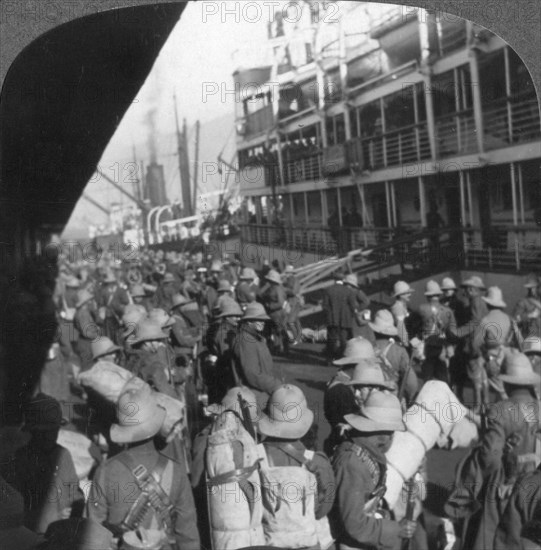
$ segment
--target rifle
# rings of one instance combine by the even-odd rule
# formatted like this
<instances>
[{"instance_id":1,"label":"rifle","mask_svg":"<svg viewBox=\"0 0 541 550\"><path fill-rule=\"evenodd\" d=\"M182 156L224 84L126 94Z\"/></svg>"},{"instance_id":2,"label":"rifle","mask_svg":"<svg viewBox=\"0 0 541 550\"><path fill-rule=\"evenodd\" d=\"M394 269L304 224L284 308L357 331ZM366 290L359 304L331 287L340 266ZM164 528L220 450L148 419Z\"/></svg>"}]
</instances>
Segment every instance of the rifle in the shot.
<instances>
[{"instance_id":1,"label":"rifle","mask_svg":"<svg viewBox=\"0 0 541 550\"><path fill-rule=\"evenodd\" d=\"M238 392L237 396L240 407L241 415L241 419L243 426L255 441L256 439L256 435L254 426L250 416L249 405L247 401L243 398L241 393Z\"/></svg>"},{"instance_id":2,"label":"rifle","mask_svg":"<svg viewBox=\"0 0 541 550\"><path fill-rule=\"evenodd\" d=\"M415 502L415 491L416 483L412 477L407 483L407 498L405 520L413 521L414 508ZM409 550L410 542L411 539L403 539L401 543L401 550Z\"/></svg>"}]
</instances>

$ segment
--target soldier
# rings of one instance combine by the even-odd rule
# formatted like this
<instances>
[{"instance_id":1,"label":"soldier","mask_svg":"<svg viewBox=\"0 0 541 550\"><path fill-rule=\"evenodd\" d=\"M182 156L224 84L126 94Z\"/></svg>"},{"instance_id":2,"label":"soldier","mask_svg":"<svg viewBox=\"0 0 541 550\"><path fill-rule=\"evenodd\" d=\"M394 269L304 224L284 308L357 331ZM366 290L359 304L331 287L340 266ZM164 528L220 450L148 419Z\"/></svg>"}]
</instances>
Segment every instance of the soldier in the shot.
<instances>
[{"instance_id":1,"label":"soldier","mask_svg":"<svg viewBox=\"0 0 541 550\"><path fill-rule=\"evenodd\" d=\"M532 364L533 369L537 374L541 375L541 337L531 336L524 340L523 345L523 351L530 360Z\"/></svg>"},{"instance_id":2,"label":"soldier","mask_svg":"<svg viewBox=\"0 0 541 550\"><path fill-rule=\"evenodd\" d=\"M283 279L283 284L286 294L287 301L286 316L286 324L293 337L292 345L296 345L300 342L302 334L302 327L299 318L300 311L304 302L300 292L300 284L294 273L294 267L291 265L287 265L285 269Z\"/></svg>"},{"instance_id":3,"label":"soldier","mask_svg":"<svg viewBox=\"0 0 541 550\"><path fill-rule=\"evenodd\" d=\"M449 277L446 277L442 279L441 288L443 295L440 300L443 305L451 309L455 317L457 324L460 326L466 322L465 316L464 305L463 301L457 296L457 287L453 279Z\"/></svg>"},{"instance_id":4,"label":"soldier","mask_svg":"<svg viewBox=\"0 0 541 550\"><path fill-rule=\"evenodd\" d=\"M460 327L459 335L467 337L473 333L483 317L489 312L486 304L482 299L482 295L486 288L481 278L477 276L472 276L462 282L461 286L464 288L468 302L466 320L466 326Z\"/></svg>"},{"instance_id":5,"label":"soldier","mask_svg":"<svg viewBox=\"0 0 541 550\"><path fill-rule=\"evenodd\" d=\"M420 305L419 311L422 321L422 330L423 340L431 336L446 337L456 334L456 321L452 310L440 303L440 298L443 294L438 283L432 280L426 283L425 295L428 299L428 303Z\"/></svg>"},{"instance_id":6,"label":"soldier","mask_svg":"<svg viewBox=\"0 0 541 550\"><path fill-rule=\"evenodd\" d=\"M146 292L142 284L134 284L130 286L129 293L134 304L138 305L142 305L149 312L151 308L151 300L147 296Z\"/></svg>"},{"instance_id":7,"label":"soldier","mask_svg":"<svg viewBox=\"0 0 541 550\"><path fill-rule=\"evenodd\" d=\"M121 365L121 357L120 353L122 349L106 336L102 336L91 344L92 356L93 361L96 362L100 360L113 362L118 365Z\"/></svg>"},{"instance_id":8,"label":"soldier","mask_svg":"<svg viewBox=\"0 0 541 550\"><path fill-rule=\"evenodd\" d=\"M242 270L239 277L240 282L235 289L236 298L243 311L249 303L256 301L259 292L259 288L254 282L257 278L255 271L251 268L244 267Z\"/></svg>"},{"instance_id":9,"label":"soldier","mask_svg":"<svg viewBox=\"0 0 541 550\"><path fill-rule=\"evenodd\" d=\"M256 396L258 405L263 411L270 396L276 388L282 384L281 376L275 370L272 357L263 334L265 325L270 319L261 304L255 302L248 305L239 323L239 327L232 344L233 366L237 385L244 385L251 389Z\"/></svg>"},{"instance_id":10,"label":"soldier","mask_svg":"<svg viewBox=\"0 0 541 550\"><path fill-rule=\"evenodd\" d=\"M289 339L287 334L286 321L287 315L284 307L286 303L286 292L282 284L281 277L277 270L271 269L264 278L267 282L261 292L261 299L270 318L270 325L273 345L278 352L287 354L289 347Z\"/></svg>"},{"instance_id":11,"label":"soldier","mask_svg":"<svg viewBox=\"0 0 541 550\"><path fill-rule=\"evenodd\" d=\"M416 528L416 523L407 519L397 522L391 519L389 512L383 508L382 498L386 490L385 477L387 467L385 453L391 446L394 431L405 431L400 403L394 394L372 391L358 414L347 414L345 419L351 427L348 440L341 443L334 454L332 462L336 481L336 496L333 516L335 527L334 533L341 550L347 550L355 548L376 548L386 550L399 548L401 538L411 538Z\"/></svg>"},{"instance_id":12,"label":"soldier","mask_svg":"<svg viewBox=\"0 0 541 550\"><path fill-rule=\"evenodd\" d=\"M84 371L92 366L92 355L91 342L100 337L100 330L97 323L97 309L93 294L84 289L78 292L78 298L76 304L76 311L74 319L74 325L78 332L78 338L76 350L80 360L82 370Z\"/></svg>"},{"instance_id":13,"label":"soldier","mask_svg":"<svg viewBox=\"0 0 541 550\"><path fill-rule=\"evenodd\" d=\"M319 539L317 521L326 517L332 507L334 494L334 474L329 460L324 453L309 451L301 441L311 429L314 419L314 414L308 407L304 393L297 386L286 384L277 388L272 394L267 412L262 414L258 422L258 431L264 436L263 445L265 452L262 470L266 483L261 485L264 494L272 503L276 498L276 505L264 508L263 519L267 545L293 548L315 547ZM275 482L279 487L293 485L300 494L304 495L302 499L289 499L283 492L274 490ZM313 494L313 508L306 506Z\"/></svg>"},{"instance_id":14,"label":"soldier","mask_svg":"<svg viewBox=\"0 0 541 550\"><path fill-rule=\"evenodd\" d=\"M394 284L393 291L393 296L395 297L395 301L390 310L394 319L394 324L396 325L400 342L405 346L409 346L409 338L406 326L406 320L410 314L408 305L412 294L415 290L409 286L409 284L403 281L398 281Z\"/></svg>"},{"instance_id":15,"label":"soldier","mask_svg":"<svg viewBox=\"0 0 541 550\"><path fill-rule=\"evenodd\" d=\"M103 327L104 334L116 343L119 329L124 309L130 302L127 291L119 285L115 275L110 271L108 271L102 283L103 285L98 299L99 313L99 318Z\"/></svg>"},{"instance_id":16,"label":"soldier","mask_svg":"<svg viewBox=\"0 0 541 550\"><path fill-rule=\"evenodd\" d=\"M154 297L154 307L161 308L168 311L172 308L172 296L177 293L177 281L171 272L165 272Z\"/></svg>"},{"instance_id":17,"label":"soldier","mask_svg":"<svg viewBox=\"0 0 541 550\"><path fill-rule=\"evenodd\" d=\"M118 423L111 427L111 438L115 443L127 445L127 449L100 465L96 471L87 503L87 516L109 528L116 536L140 528L155 528L163 532L163 548L176 548L180 550L199 550L200 546L194 502L186 470L184 464L171 458L165 449L159 452L155 439L165 419L165 410L158 405L148 385L137 389L128 389L120 397L118 407Z\"/></svg>"},{"instance_id":18,"label":"soldier","mask_svg":"<svg viewBox=\"0 0 541 550\"><path fill-rule=\"evenodd\" d=\"M375 336L375 342L374 347L381 361L381 366L387 379L392 382L401 400L404 396L407 403L411 403L419 388L418 380L414 370L411 368L408 354L404 347L394 341L394 337L398 336L398 329L393 323L393 318L391 313L387 310L379 310L375 316L374 322L369 323L372 330Z\"/></svg>"},{"instance_id":19,"label":"soldier","mask_svg":"<svg viewBox=\"0 0 541 550\"><path fill-rule=\"evenodd\" d=\"M535 471L539 457L535 454L536 434L539 428L539 405L535 393L541 382L541 377L534 372L528 358L519 352L514 352L501 377L508 398L493 404L487 414L486 427L479 443L459 465L455 487L445 506L447 514L454 519L464 518L468 519L464 535L464 547L474 550L483 550L494 547L496 530L512 493L513 487L521 474Z\"/></svg>"},{"instance_id":20,"label":"soldier","mask_svg":"<svg viewBox=\"0 0 541 550\"><path fill-rule=\"evenodd\" d=\"M176 294L172 300L172 307L171 312L174 323L171 329L171 340L174 351L177 357L182 357L186 358L192 354L194 346L200 341L201 336L200 329L189 324L186 318L182 313L186 306L191 305L196 306L196 302L187 298L181 294Z\"/></svg>"},{"instance_id":21,"label":"soldier","mask_svg":"<svg viewBox=\"0 0 541 550\"><path fill-rule=\"evenodd\" d=\"M352 381L357 364L363 366L377 364L377 358L373 347L369 341L361 337L356 337L347 342L343 357L333 361L333 365L340 367L336 374L329 382L325 391L323 404L325 417L331 426L331 433L325 443L325 450L330 457L334 448L341 440L346 423L344 419L345 415L357 412L359 405L352 387L348 387L348 383ZM384 386L388 388L392 387L385 381ZM381 373L382 381L384 378L383 373Z\"/></svg>"},{"instance_id":22,"label":"soldier","mask_svg":"<svg viewBox=\"0 0 541 550\"><path fill-rule=\"evenodd\" d=\"M520 300L517 304L513 313L513 317L518 324L524 337L531 336L541 337L541 301L539 295L539 279L534 275L529 275L524 286L527 290L527 297Z\"/></svg>"}]
</instances>

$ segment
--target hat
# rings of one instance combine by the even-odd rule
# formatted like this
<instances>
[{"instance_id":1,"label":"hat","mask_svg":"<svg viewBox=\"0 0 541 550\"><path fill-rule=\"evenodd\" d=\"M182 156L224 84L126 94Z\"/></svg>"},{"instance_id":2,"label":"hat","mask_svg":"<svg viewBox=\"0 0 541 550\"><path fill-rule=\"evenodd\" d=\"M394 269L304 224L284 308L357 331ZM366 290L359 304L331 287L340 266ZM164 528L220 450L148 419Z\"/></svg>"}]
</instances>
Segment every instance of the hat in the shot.
<instances>
[{"instance_id":1,"label":"hat","mask_svg":"<svg viewBox=\"0 0 541 550\"><path fill-rule=\"evenodd\" d=\"M294 273L295 269L293 265L287 265L285 268L284 273Z\"/></svg>"},{"instance_id":2,"label":"hat","mask_svg":"<svg viewBox=\"0 0 541 550\"><path fill-rule=\"evenodd\" d=\"M218 283L218 286L217 291L220 292L232 292L232 287L230 282L226 279L220 279Z\"/></svg>"},{"instance_id":3,"label":"hat","mask_svg":"<svg viewBox=\"0 0 541 550\"><path fill-rule=\"evenodd\" d=\"M377 333L388 336L395 336L398 334L398 330L394 323L394 319L391 312L385 309L377 311L373 322L369 322L369 325L372 330Z\"/></svg>"},{"instance_id":4,"label":"hat","mask_svg":"<svg viewBox=\"0 0 541 550\"><path fill-rule=\"evenodd\" d=\"M361 385L378 386L390 390L394 390L395 386L392 382L385 379L383 372L377 360L363 360L356 365L350 381L343 383L348 386Z\"/></svg>"},{"instance_id":5,"label":"hat","mask_svg":"<svg viewBox=\"0 0 541 550\"><path fill-rule=\"evenodd\" d=\"M503 300L502 292L500 288L495 286L493 286L488 289L488 293L486 297L482 297L482 300L491 306L497 308L505 308L506 304Z\"/></svg>"},{"instance_id":6,"label":"hat","mask_svg":"<svg viewBox=\"0 0 541 550\"><path fill-rule=\"evenodd\" d=\"M212 272L219 272L223 271L223 266L221 261L219 260L214 260L211 265L210 270Z\"/></svg>"},{"instance_id":7,"label":"hat","mask_svg":"<svg viewBox=\"0 0 541 550\"><path fill-rule=\"evenodd\" d=\"M201 273L206 272L208 271L206 267L204 266L198 266L196 271Z\"/></svg>"},{"instance_id":8,"label":"hat","mask_svg":"<svg viewBox=\"0 0 541 550\"><path fill-rule=\"evenodd\" d=\"M113 272L109 270L108 270L105 275L102 281L104 284L108 284L117 283L117 280Z\"/></svg>"},{"instance_id":9,"label":"hat","mask_svg":"<svg viewBox=\"0 0 541 550\"><path fill-rule=\"evenodd\" d=\"M538 277L533 274L528 275L528 276L524 285L524 287L528 288L532 288L540 286L539 285L539 281Z\"/></svg>"},{"instance_id":10,"label":"hat","mask_svg":"<svg viewBox=\"0 0 541 550\"><path fill-rule=\"evenodd\" d=\"M165 273L163 278L162 280L162 284L174 283L175 282L175 278L173 274L169 272Z\"/></svg>"},{"instance_id":11,"label":"hat","mask_svg":"<svg viewBox=\"0 0 541 550\"><path fill-rule=\"evenodd\" d=\"M122 317L122 324L126 327L122 334L122 338L126 338L135 331L136 328L140 323L147 315L146 310L143 306L134 304L130 304L125 307L124 313Z\"/></svg>"},{"instance_id":12,"label":"hat","mask_svg":"<svg viewBox=\"0 0 541 550\"><path fill-rule=\"evenodd\" d=\"M162 329L172 327L175 323L175 319L171 316L166 313L166 311L160 308L153 308L148 315L149 321L152 321L159 325Z\"/></svg>"},{"instance_id":13,"label":"hat","mask_svg":"<svg viewBox=\"0 0 541 550\"><path fill-rule=\"evenodd\" d=\"M148 319L144 319L138 326L138 330L136 335L132 342L132 345L140 343L146 341L156 340L160 340L168 338L166 334L162 332L161 326L157 323Z\"/></svg>"},{"instance_id":14,"label":"hat","mask_svg":"<svg viewBox=\"0 0 541 550\"><path fill-rule=\"evenodd\" d=\"M534 336L529 336L523 340L523 351L525 354L532 353L536 353L541 354L541 338Z\"/></svg>"},{"instance_id":15,"label":"hat","mask_svg":"<svg viewBox=\"0 0 541 550\"><path fill-rule=\"evenodd\" d=\"M243 268L239 276L239 279L249 280L251 279L252 280L256 279L256 274L253 268L244 267L246 268Z\"/></svg>"},{"instance_id":16,"label":"hat","mask_svg":"<svg viewBox=\"0 0 541 550\"><path fill-rule=\"evenodd\" d=\"M497 348L504 344L504 339L500 327L494 324L491 324L486 327L484 334L483 344L484 348L488 349L492 349Z\"/></svg>"},{"instance_id":17,"label":"hat","mask_svg":"<svg viewBox=\"0 0 541 550\"><path fill-rule=\"evenodd\" d=\"M24 500L21 494L4 480L0 477L0 490L2 497L0 500L0 517L1 521L0 536L0 547L3 550L28 550L36 548L38 544L44 540L41 537L23 526L24 518Z\"/></svg>"},{"instance_id":18,"label":"hat","mask_svg":"<svg viewBox=\"0 0 541 550\"><path fill-rule=\"evenodd\" d=\"M261 303L257 302L252 302L247 305L242 318L241 317L241 321L266 321L271 319L266 313L265 309Z\"/></svg>"},{"instance_id":19,"label":"hat","mask_svg":"<svg viewBox=\"0 0 541 550\"><path fill-rule=\"evenodd\" d=\"M471 287L478 288L483 290L486 289L486 288L482 280L479 276L472 276L462 282L461 286L464 287Z\"/></svg>"},{"instance_id":20,"label":"hat","mask_svg":"<svg viewBox=\"0 0 541 550\"><path fill-rule=\"evenodd\" d=\"M509 384L520 385L528 385L538 387L541 383L541 376L534 372L531 362L527 356L515 350L511 350L511 355L506 358L505 367L505 373L500 375L501 381Z\"/></svg>"},{"instance_id":21,"label":"hat","mask_svg":"<svg viewBox=\"0 0 541 550\"><path fill-rule=\"evenodd\" d=\"M257 405L257 400L255 394L248 388L244 386L238 386L229 390L220 403L212 404L207 407L207 411L217 415L229 410L235 411L240 415L241 413L238 397L239 392L243 400L247 402L249 407L249 412L252 422L257 422L259 419L259 415Z\"/></svg>"},{"instance_id":22,"label":"hat","mask_svg":"<svg viewBox=\"0 0 541 550\"><path fill-rule=\"evenodd\" d=\"M77 277L73 276L70 276L65 282L65 286L68 288L78 288L80 285L80 281Z\"/></svg>"},{"instance_id":23,"label":"hat","mask_svg":"<svg viewBox=\"0 0 541 550\"><path fill-rule=\"evenodd\" d=\"M115 345L108 337L102 335L98 340L91 342L92 359L95 360L102 356L110 354L121 350L120 346Z\"/></svg>"},{"instance_id":24,"label":"hat","mask_svg":"<svg viewBox=\"0 0 541 550\"><path fill-rule=\"evenodd\" d=\"M62 424L62 409L60 403L54 398L39 392L38 394L30 399L27 403L23 404L24 430L29 431L41 431L58 430Z\"/></svg>"},{"instance_id":25,"label":"hat","mask_svg":"<svg viewBox=\"0 0 541 550\"><path fill-rule=\"evenodd\" d=\"M443 293L439 285L436 281L432 280L431 280L426 283L426 285L424 295L428 297L442 295Z\"/></svg>"},{"instance_id":26,"label":"hat","mask_svg":"<svg viewBox=\"0 0 541 550\"><path fill-rule=\"evenodd\" d=\"M276 284L280 284L282 283L280 274L275 270L271 269L267 274L265 277L265 279L271 282Z\"/></svg>"},{"instance_id":27,"label":"hat","mask_svg":"<svg viewBox=\"0 0 541 550\"><path fill-rule=\"evenodd\" d=\"M220 307L220 313L215 317L220 318L231 316L235 316L242 317L243 312L240 306L234 299L230 298L224 297L221 302Z\"/></svg>"},{"instance_id":28,"label":"hat","mask_svg":"<svg viewBox=\"0 0 541 550\"><path fill-rule=\"evenodd\" d=\"M135 284L130 287L130 295L133 297L145 297L146 293L142 285L136 284Z\"/></svg>"},{"instance_id":29,"label":"hat","mask_svg":"<svg viewBox=\"0 0 541 550\"><path fill-rule=\"evenodd\" d=\"M191 300L181 294L175 294L172 298L172 304L171 309L172 309L186 305L186 304L194 302L194 300Z\"/></svg>"},{"instance_id":30,"label":"hat","mask_svg":"<svg viewBox=\"0 0 541 550\"><path fill-rule=\"evenodd\" d=\"M360 414L348 414L343 417L354 429L363 432L394 431L405 431L406 429L402 416L402 411L400 403L397 397L391 393L376 391L372 391L365 402L361 407Z\"/></svg>"},{"instance_id":31,"label":"hat","mask_svg":"<svg viewBox=\"0 0 541 550\"><path fill-rule=\"evenodd\" d=\"M118 412L118 423L112 425L110 431L110 436L112 441L120 444L138 442L155 436L159 431L165 419L166 413L165 409L158 405L155 395L147 384L146 385L141 387L131 388L121 394L118 403L117 414Z\"/></svg>"},{"instance_id":32,"label":"hat","mask_svg":"<svg viewBox=\"0 0 541 550\"><path fill-rule=\"evenodd\" d=\"M376 359L376 355L372 344L367 339L360 337L353 338L347 341L343 357L333 361L334 365L356 364L363 360L367 360Z\"/></svg>"},{"instance_id":33,"label":"hat","mask_svg":"<svg viewBox=\"0 0 541 550\"><path fill-rule=\"evenodd\" d=\"M258 429L263 435L285 439L300 439L306 434L312 425L314 418L314 414L308 407L305 396L301 389L296 386L289 384L284 384L277 388L272 394L268 403L268 414L263 413L258 424Z\"/></svg>"},{"instance_id":34,"label":"hat","mask_svg":"<svg viewBox=\"0 0 541 550\"><path fill-rule=\"evenodd\" d=\"M140 526L137 530L125 532L122 537L122 545L120 546L121 550L160 550L165 547L169 547L167 539L163 531L155 529L146 529Z\"/></svg>"},{"instance_id":35,"label":"hat","mask_svg":"<svg viewBox=\"0 0 541 550\"><path fill-rule=\"evenodd\" d=\"M88 290L84 289L77 291L77 301L75 305L76 308L80 308L80 307L94 298L93 294L91 294Z\"/></svg>"},{"instance_id":36,"label":"hat","mask_svg":"<svg viewBox=\"0 0 541 550\"><path fill-rule=\"evenodd\" d=\"M359 288L357 275L353 273L348 273L344 278L344 283L345 283L352 286L356 288Z\"/></svg>"},{"instance_id":37,"label":"hat","mask_svg":"<svg viewBox=\"0 0 541 550\"><path fill-rule=\"evenodd\" d=\"M55 521L48 526L45 535L47 542L46 548L52 548L60 550L108 550L113 548L113 533L94 520L83 518L71 518Z\"/></svg>"},{"instance_id":38,"label":"hat","mask_svg":"<svg viewBox=\"0 0 541 550\"><path fill-rule=\"evenodd\" d=\"M445 277L442 281L441 288L442 291L447 290L456 290L457 288L455 283L453 279L449 277Z\"/></svg>"},{"instance_id":39,"label":"hat","mask_svg":"<svg viewBox=\"0 0 541 550\"><path fill-rule=\"evenodd\" d=\"M409 284L404 281L398 281L394 284L393 291L393 296L397 297L398 296L415 292L415 290L409 286Z\"/></svg>"}]
</instances>

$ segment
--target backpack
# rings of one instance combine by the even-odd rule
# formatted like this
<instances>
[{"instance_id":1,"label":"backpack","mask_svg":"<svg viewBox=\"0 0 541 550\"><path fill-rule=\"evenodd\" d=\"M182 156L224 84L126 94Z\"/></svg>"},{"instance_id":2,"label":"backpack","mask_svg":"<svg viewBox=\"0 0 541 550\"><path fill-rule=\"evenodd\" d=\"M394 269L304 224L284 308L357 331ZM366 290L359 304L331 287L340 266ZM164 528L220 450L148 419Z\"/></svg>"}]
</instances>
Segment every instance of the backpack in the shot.
<instances>
[{"instance_id":1,"label":"backpack","mask_svg":"<svg viewBox=\"0 0 541 550\"><path fill-rule=\"evenodd\" d=\"M326 517L316 520L315 513L315 506L317 491L317 480L315 474L310 471L308 467L314 456L314 451L300 452L291 445L280 446L280 449L298 462L300 466L275 466L269 462L269 458L265 451L264 446L260 444L260 449L262 461L260 471L262 500L263 504L263 526L265 537L265 543L270 546L294 549L315 546L319 545L321 549L329 548L333 542L328 521Z\"/></svg>"},{"instance_id":2,"label":"backpack","mask_svg":"<svg viewBox=\"0 0 541 550\"><path fill-rule=\"evenodd\" d=\"M210 432L206 453L207 496L211 537L214 549L231 550L244 547L264 545L265 541L262 523L263 510L260 493L259 464L259 452L255 441L243 426L240 418L234 411L225 411L216 418Z\"/></svg>"},{"instance_id":3,"label":"backpack","mask_svg":"<svg viewBox=\"0 0 541 550\"><path fill-rule=\"evenodd\" d=\"M391 363L387 356L388 352L395 342L394 341L390 341L383 350L376 349L376 355L379 360L384 376L386 380L392 381L398 384L399 375Z\"/></svg>"}]
</instances>

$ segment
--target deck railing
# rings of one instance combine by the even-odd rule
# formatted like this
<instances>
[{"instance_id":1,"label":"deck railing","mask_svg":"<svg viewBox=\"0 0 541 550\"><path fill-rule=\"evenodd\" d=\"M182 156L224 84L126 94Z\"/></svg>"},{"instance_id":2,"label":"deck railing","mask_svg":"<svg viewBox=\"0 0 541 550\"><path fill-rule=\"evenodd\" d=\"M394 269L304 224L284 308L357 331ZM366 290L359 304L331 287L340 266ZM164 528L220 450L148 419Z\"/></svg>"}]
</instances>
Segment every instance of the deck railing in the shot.
<instances>
[{"instance_id":1,"label":"deck railing","mask_svg":"<svg viewBox=\"0 0 541 550\"><path fill-rule=\"evenodd\" d=\"M438 157L444 157L477 152L478 148L477 143L475 123L473 109L468 109L462 111L438 117L435 122L436 144Z\"/></svg>"},{"instance_id":2,"label":"deck railing","mask_svg":"<svg viewBox=\"0 0 541 550\"><path fill-rule=\"evenodd\" d=\"M501 98L487 105L483 112L484 136L485 146L487 150L500 148L515 143L525 142L537 139L541 136L541 127L538 102L536 96L529 94L525 97L507 97Z\"/></svg>"},{"instance_id":3,"label":"deck railing","mask_svg":"<svg viewBox=\"0 0 541 550\"><path fill-rule=\"evenodd\" d=\"M322 161L322 157L321 153L315 153L305 157L292 160L286 160L284 164L284 176L285 184L289 184L303 181L316 180L321 178L322 174L321 167Z\"/></svg>"}]
</instances>

